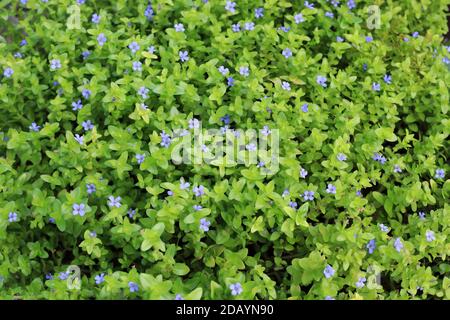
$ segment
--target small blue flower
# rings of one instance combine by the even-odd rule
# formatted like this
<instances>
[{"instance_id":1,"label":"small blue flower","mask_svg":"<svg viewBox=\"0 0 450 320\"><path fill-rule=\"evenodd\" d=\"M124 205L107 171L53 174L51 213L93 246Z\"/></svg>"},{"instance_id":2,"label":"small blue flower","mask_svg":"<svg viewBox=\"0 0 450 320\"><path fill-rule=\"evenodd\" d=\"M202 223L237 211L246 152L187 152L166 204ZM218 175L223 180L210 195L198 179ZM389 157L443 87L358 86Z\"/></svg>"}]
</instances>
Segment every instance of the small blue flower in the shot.
<instances>
[{"instance_id":1,"label":"small blue flower","mask_svg":"<svg viewBox=\"0 0 450 320\"><path fill-rule=\"evenodd\" d=\"M81 146L83 143L84 137L79 135L80 134L75 134L74 138Z\"/></svg>"},{"instance_id":2,"label":"small blue flower","mask_svg":"<svg viewBox=\"0 0 450 320\"><path fill-rule=\"evenodd\" d=\"M180 51L179 53L179 57L182 62L185 62L189 60L188 51Z\"/></svg>"},{"instance_id":3,"label":"small blue flower","mask_svg":"<svg viewBox=\"0 0 450 320\"><path fill-rule=\"evenodd\" d=\"M325 12L325 16L330 18L334 18L334 14L331 12L327 12L329 11Z\"/></svg>"},{"instance_id":4,"label":"small blue flower","mask_svg":"<svg viewBox=\"0 0 450 320\"><path fill-rule=\"evenodd\" d=\"M367 71L367 66L368 68L367 63L364 63L362 66L362 68L364 72Z\"/></svg>"},{"instance_id":5,"label":"small blue flower","mask_svg":"<svg viewBox=\"0 0 450 320\"><path fill-rule=\"evenodd\" d=\"M235 32L239 32L240 30L240 24L238 23L234 24L232 24L232 31Z\"/></svg>"},{"instance_id":6,"label":"small blue flower","mask_svg":"<svg viewBox=\"0 0 450 320\"><path fill-rule=\"evenodd\" d=\"M439 169L436 169L435 174L435 178L438 179L443 179L445 176L445 170L441 168L437 168Z\"/></svg>"},{"instance_id":7,"label":"small blue flower","mask_svg":"<svg viewBox=\"0 0 450 320\"><path fill-rule=\"evenodd\" d=\"M254 11L254 15L256 19L262 18L264 15L264 8L260 7L258 9L257 7Z\"/></svg>"},{"instance_id":8,"label":"small blue flower","mask_svg":"<svg viewBox=\"0 0 450 320\"><path fill-rule=\"evenodd\" d=\"M402 171L402 170L400 166L396 164L395 166L394 164L394 170L392 170L396 173L401 173Z\"/></svg>"},{"instance_id":9,"label":"small blue flower","mask_svg":"<svg viewBox=\"0 0 450 320\"><path fill-rule=\"evenodd\" d=\"M145 158L145 154L136 154L136 157L135 155L138 164L142 164L144 162Z\"/></svg>"},{"instance_id":10,"label":"small blue flower","mask_svg":"<svg viewBox=\"0 0 450 320\"><path fill-rule=\"evenodd\" d=\"M304 178L302 179L306 178L307 174L308 176L308 171L303 168L300 170L300 174L299 174L301 178Z\"/></svg>"},{"instance_id":11,"label":"small blue flower","mask_svg":"<svg viewBox=\"0 0 450 320\"><path fill-rule=\"evenodd\" d=\"M298 205L297 202L294 201L290 201L289 204L290 207L294 209L297 209Z\"/></svg>"},{"instance_id":12,"label":"small blue flower","mask_svg":"<svg viewBox=\"0 0 450 320\"><path fill-rule=\"evenodd\" d=\"M200 121L198 119L194 118L192 119L190 119L189 122L188 127L191 129L196 129L200 127Z\"/></svg>"},{"instance_id":13,"label":"small blue flower","mask_svg":"<svg viewBox=\"0 0 450 320\"><path fill-rule=\"evenodd\" d=\"M279 29L286 33L290 31L290 27L283 26L282 25Z\"/></svg>"},{"instance_id":14,"label":"small blue flower","mask_svg":"<svg viewBox=\"0 0 450 320\"><path fill-rule=\"evenodd\" d=\"M379 83L373 82L372 85L372 90L376 91L380 91L380 87L381 88Z\"/></svg>"},{"instance_id":15,"label":"small blue flower","mask_svg":"<svg viewBox=\"0 0 450 320\"><path fill-rule=\"evenodd\" d=\"M348 0L347 3L347 7L351 10L355 8L356 6L355 2L353 1L355 0Z\"/></svg>"},{"instance_id":16,"label":"small blue flower","mask_svg":"<svg viewBox=\"0 0 450 320\"><path fill-rule=\"evenodd\" d=\"M88 89L83 89L82 91L82 95L86 100L90 98L89 97L91 96L91 91Z\"/></svg>"},{"instance_id":17,"label":"small blue flower","mask_svg":"<svg viewBox=\"0 0 450 320\"><path fill-rule=\"evenodd\" d=\"M282 88L287 91L290 91L291 90L290 83L285 81L284 80L281 84Z\"/></svg>"},{"instance_id":18,"label":"small blue flower","mask_svg":"<svg viewBox=\"0 0 450 320\"><path fill-rule=\"evenodd\" d=\"M244 29L248 31L250 31L254 29L255 25L253 22L246 22L244 25Z\"/></svg>"},{"instance_id":19,"label":"small blue flower","mask_svg":"<svg viewBox=\"0 0 450 320\"><path fill-rule=\"evenodd\" d=\"M253 143L249 143L251 144L247 144L245 148L247 149L245 150L252 151L256 151L257 148L255 144Z\"/></svg>"},{"instance_id":20,"label":"small blue flower","mask_svg":"<svg viewBox=\"0 0 450 320\"><path fill-rule=\"evenodd\" d=\"M95 282L97 285L102 283L106 280L104 278L105 274L103 273L100 274L96 276L95 277Z\"/></svg>"},{"instance_id":21,"label":"small blue flower","mask_svg":"<svg viewBox=\"0 0 450 320\"><path fill-rule=\"evenodd\" d=\"M289 48L285 48L282 52L282 55L287 59L292 56L292 52Z\"/></svg>"},{"instance_id":22,"label":"small blue flower","mask_svg":"<svg viewBox=\"0 0 450 320\"><path fill-rule=\"evenodd\" d=\"M225 9L231 13L233 14L236 12L235 5L236 7L236 3L232 1L226 1Z\"/></svg>"},{"instance_id":23,"label":"small blue flower","mask_svg":"<svg viewBox=\"0 0 450 320\"><path fill-rule=\"evenodd\" d=\"M19 221L18 220L18 214L15 212L9 212L8 216L8 220L10 223L15 222Z\"/></svg>"},{"instance_id":24,"label":"small blue flower","mask_svg":"<svg viewBox=\"0 0 450 320\"><path fill-rule=\"evenodd\" d=\"M91 19L92 23L97 24L100 22L100 18L102 18L97 14L95 13L93 14Z\"/></svg>"},{"instance_id":25,"label":"small blue flower","mask_svg":"<svg viewBox=\"0 0 450 320\"><path fill-rule=\"evenodd\" d=\"M288 189L285 189L282 194L282 197L286 197L286 196L290 195L290 193Z\"/></svg>"},{"instance_id":26,"label":"small blue flower","mask_svg":"<svg viewBox=\"0 0 450 320\"><path fill-rule=\"evenodd\" d=\"M336 194L336 187L334 185L330 184L328 184L326 191L328 193L332 194Z\"/></svg>"},{"instance_id":27,"label":"small blue flower","mask_svg":"<svg viewBox=\"0 0 450 320\"><path fill-rule=\"evenodd\" d=\"M74 215L78 215L83 216L85 215L85 205L83 204L73 204L72 208L73 208L72 214Z\"/></svg>"},{"instance_id":28,"label":"small blue flower","mask_svg":"<svg viewBox=\"0 0 450 320\"><path fill-rule=\"evenodd\" d=\"M308 191L308 190L304 192L303 197L304 201L313 201L314 199L314 193L315 195L314 191Z\"/></svg>"},{"instance_id":29,"label":"small blue flower","mask_svg":"<svg viewBox=\"0 0 450 320\"><path fill-rule=\"evenodd\" d=\"M339 161L343 161L347 160L347 156L345 154L341 153L340 152L337 156L337 158Z\"/></svg>"},{"instance_id":30,"label":"small blue flower","mask_svg":"<svg viewBox=\"0 0 450 320\"><path fill-rule=\"evenodd\" d=\"M131 208L127 211L127 215L128 215L130 219L133 219L136 213L136 210Z\"/></svg>"},{"instance_id":31,"label":"small blue flower","mask_svg":"<svg viewBox=\"0 0 450 320\"><path fill-rule=\"evenodd\" d=\"M403 40L405 42L409 42L409 38L408 37L404 37Z\"/></svg>"},{"instance_id":32,"label":"small blue flower","mask_svg":"<svg viewBox=\"0 0 450 320\"><path fill-rule=\"evenodd\" d=\"M231 129L230 130L229 125L225 125L221 127L220 126L220 131L222 135L224 135L228 132L233 132L233 129Z\"/></svg>"},{"instance_id":33,"label":"small blue flower","mask_svg":"<svg viewBox=\"0 0 450 320\"><path fill-rule=\"evenodd\" d=\"M45 279L48 280L53 280L53 275L50 273L48 273L45 275Z\"/></svg>"},{"instance_id":34,"label":"small blue flower","mask_svg":"<svg viewBox=\"0 0 450 320\"><path fill-rule=\"evenodd\" d=\"M373 41L373 37L371 36L366 36L365 39L367 43L369 43Z\"/></svg>"},{"instance_id":35,"label":"small blue flower","mask_svg":"<svg viewBox=\"0 0 450 320\"><path fill-rule=\"evenodd\" d=\"M396 241L395 239L393 246L394 244L394 248L396 249L396 251L400 252L403 248L404 247L402 242L400 238L396 238Z\"/></svg>"},{"instance_id":36,"label":"small blue flower","mask_svg":"<svg viewBox=\"0 0 450 320\"><path fill-rule=\"evenodd\" d=\"M270 136L271 131L267 125L265 125L261 131L260 129L261 134L267 137L269 134Z\"/></svg>"},{"instance_id":37,"label":"small blue flower","mask_svg":"<svg viewBox=\"0 0 450 320\"><path fill-rule=\"evenodd\" d=\"M323 272L325 276L327 279L332 277L335 273L335 271L332 266L328 265L327 265L324 270Z\"/></svg>"},{"instance_id":38,"label":"small blue flower","mask_svg":"<svg viewBox=\"0 0 450 320\"><path fill-rule=\"evenodd\" d=\"M48 223L54 223L52 224L56 223L56 220L54 218L50 217L48 221L50 222Z\"/></svg>"},{"instance_id":39,"label":"small blue flower","mask_svg":"<svg viewBox=\"0 0 450 320\"><path fill-rule=\"evenodd\" d=\"M227 85L230 87L234 85L234 81L233 77L228 77L227 80Z\"/></svg>"},{"instance_id":40,"label":"small blue flower","mask_svg":"<svg viewBox=\"0 0 450 320\"><path fill-rule=\"evenodd\" d=\"M14 55L15 58L19 58L19 59L23 57L23 56L20 52L16 52Z\"/></svg>"},{"instance_id":41,"label":"small blue flower","mask_svg":"<svg viewBox=\"0 0 450 320\"><path fill-rule=\"evenodd\" d=\"M96 191L96 187L95 184L86 184L87 192L89 194L91 194L95 192Z\"/></svg>"},{"instance_id":42,"label":"small blue flower","mask_svg":"<svg viewBox=\"0 0 450 320\"><path fill-rule=\"evenodd\" d=\"M133 71L139 72L142 71L142 63L139 61L135 61L132 63L132 67Z\"/></svg>"},{"instance_id":43,"label":"small blue flower","mask_svg":"<svg viewBox=\"0 0 450 320\"><path fill-rule=\"evenodd\" d=\"M200 205L194 205L193 208L195 211L199 211L200 210L204 208Z\"/></svg>"},{"instance_id":44,"label":"small blue flower","mask_svg":"<svg viewBox=\"0 0 450 320\"><path fill-rule=\"evenodd\" d=\"M301 110L305 113L309 112L308 111L308 103L304 103L301 107Z\"/></svg>"},{"instance_id":45,"label":"small blue flower","mask_svg":"<svg viewBox=\"0 0 450 320\"><path fill-rule=\"evenodd\" d=\"M324 300L334 300L336 299L330 296L326 296Z\"/></svg>"},{"instance_id":46,"label":"small blue flower","mask_svg":"<svg viewBox=\"0 0 450 320\"><path fill-rule=\"evenodd\" d=\"M375 239L373 239L369 241L366 247L368 251L369 254L372 254L376 248L376 243Z\"/></svg>"},{"instance_id":47,"label":"small blue flower","mask_svg":"<svg viewBox=\"0 0 450 320\"><path fill-rule=\"evenodd\" d=\"M3 73L4 77L9 78L13 75L14 72L12 68L7 67L7 69L6 67Z\"/></svg>"},{"instance_id":48,"label":"small blue flower","mask_svg":"<svg viewBox=\"0 0 450 320\"><path fill-rule=\"evenodd\" d=\"M357 288L361 288L365 286L366 278L364 277L360 277L356 283L355 284L355 285Z\"/></svg>"},{"instance_id":49,"label":"small blue flower","mask_svg":"<svg viewBox=\"0 0 450 320\"><path fill-rule=\"evenodd\" d=\"M59 59L52 59L50 62L50 68L52 71L58 69L62 68L61 67L61 63Z\"/></svg>"},{"instance_id":50,"label":"small blue flower","mask_svg":"<svg viewBox=\"0 0 450 320\"><path fill-rule=\"evenodd\" d=\"M149 46L147 50L149 53L153 54L156 50L154 46Z\"/></svg>"},{"instance_id":51,"label":"small blue flower","mask_svg":"<svg viewBox=\"0 0 450 320\"><path fill-rule=\"evenodd\" d=\"M107 198L109 199L107 203L109 207L115 207L120 208L121 206L121 202L120 204L121 198L119 195L116 199L114 196L111 195Z\"/></svg>"},{"instance_id":52,"label":"small blue flower","mask_svg":"<svg viewBox=\"0 0 450 320\"><path fill-rule=\"evenodd\" d=\"M59 275L59 279L61 280L65 280L69 277L69 273L67 272L60 272Z\"/></svg>"},{"instance_id":53,"label":"small blue flower","mask_svg":"<svg viewBox=\"0 0 450 320\"><path fill-rule=\"evenodd\" d=\"M133 42L129 44L128 48L130 49L133 54L135 54L140 48L139 44L137 42L133 41Z\"/></svg>"},{"instance_id":54,"label":"small blue flower","mask_svg":"<svg viewBox=\"0 0 450 320\"><path fill-rule=\"evenodd\" d=\"M204 187L201 185L198 186L193 188L194 195L197 197L199 197L203 195L204 195L205 191L204 193Z\"/></svg>"},{"instance_id":55,"label":"small blue flower","mask_svg":"<svg viewBox=\"0 0 450 320\"><path fill-rule=\"evenodd\" d=\"M143 99L147 99L148 98L147 94L148 96L149 89L147 89L147 88L143 86L139 88L138 93Z\"/></svg>"},{"instance_id":56,"label":"small blue flower","mask_svg":"<svg viewBox=\"0 0 450 320\"><path fill-rule=\"evenodd\" d=\"M385 83L390 84L391 84L392 79L391 75L385 74L383 79Z\"/></svg>"},{"instance_id":57,"label":"small blue flower","mask_svg":"<svg viewBox=\"0 0 450 320\"><path fill-rule=\"evenodd\" d=\"M181 178L180 179L180 189L183 190L189 189L190 185L190 183L185 181L183 177Z\"/></svg>"},{"instance_id":58,"label":"small blue flower","mask_svg":"<svg viewBox=\"0 0 450 320\"><path fill-rule=\"evenodd\" d=\"M133 293L133 292L137 292L139 291L139 287L138 284L135 283L130 281L128 284L130 292Z\"/></svg>"},{"instance_id":59,"label":"small blue flower","mask_svg":"<svg viewBox=\"0 0 450 320\"><path fill-rule=\"evenodd\" d=\"M229 73L229 69L225 67L223 65L219 67L218 70L223 76L227 76L225 75Z\"/></svg>"},{"instance_id":60,"label":"small blue flower","mask_svg":"<svg viewBox=\"0 0 450 320\"><path fill-rule=\"evenodd\" d=\"M27 45L27 41L28 40L25 39L21 40L20 45L20 46L24 46Z\"/></svg>"},{"instance_id":61,"label":"small blue flower","mask_svg":"<svg viewBox=\"0 0 450 320\"><path fill-rule=\"evenodd\" d=\"M90 120L85 120L87 121L83 121L82 124L83 129L86 131L92 130L94 127L94 126L91 122Z\"/></svg>"},{"instance_id":62,"label":"small blue flower","mask_svg":"<svg viewBox=\"0 0 450 320\"><path fill-rule=\"evenodd\" d=\"M319 75L316 78L316 80L317 84L318 84L325 88L327 87L327 78L323 76Z\"/></svg>"},{"instance_id":63,"label":"small blue flower","mask_svg":"<svg viewBox=\"0 0 450 320\"><path fill-rule=\"evenodd\" d=\"M149 3L144 12L144 16L147 17L148 20L152 20L154 13L153 9L150 3Z\"/></svg>"},{"instance_id":64,"label":"small blue flower","mask_svg":"<svg viewBox=\"0 0 450 320\"><path fill-rule=\"evenodd\" d=\"M338 36L336 38L337 43L338 42L344 42L344 39L342 37Z\"/></svg>"},{"instance_id":65,"label":"small blue flower","mask_svg":"<svg viewBox=\"0 0 450 320\"><path fill-rule=\"evenodd\" d=\"M372 159L381 163L382 164L384 164L387 160L382 154L378 153L374 153L374 157L373 155Z\"/></svg>"},{"instance_id":66,"label":"small blue flower","mask_svg":"<svg viewBox=\"0 0 450 320\"><path fill-rule=\"evenodd\" d=\"M161 142L161 146L166 147L164 148L168 148L170 146L171 142L171 137L167 134L166 134L164 130L160 133L160 135L162 140Z\"/></svg>"},{"instance_id":67,"label":"small blue flower","mask_svg":"<svg viewBox=\"0 0 450 320\"><path fill-rule=\"evenodd\" d=\"M100 33L97 38L97 39L99 46L103 46L106 43L107 39L105 35L103 34L105 33Z\"/></svg>"},{"instance_id":68,"label":"small blue flower","mask_svg":"<svg viewBox=\"0 0 450 320\"><path fill-rule=\"evenodd\" d=\"M82 109L83 106L81 100L79 100L75 102L72 102L72 110L74 111Z\"/></svg>"},{"instance_id":69,"label":"small blue flower","mask_svg":"<svg viewBox=\"0 0 450 320\"><path fill-rule=\"evenodd\" d=\"M243 291L243 289L240 283L233 283L235 284L231 284L229 287L231 291L231 294L234 296L236 296L242 293Z\"/></svg>"},{"instance_id":70,"label":"small blue flower","mask_svg":"<svg viewBox=\"0 0 450 320\"><path fill-rule=\"evenodd\" d=\"M82 54L83 60L86 60L90 55L91 54L90 51L86 50L87 51L83 51Z\"/></svg>"},{"instance_id":71,"label":"small blue flower","mask_svg":"<svg viewBox=\"0 0 450 320\"><path fill-rule=\"evenodd\" d=\"M310 9L314 9L314 4L312 3L307 2L309 1L304 1L304 3L305 7Z\"/></svg>"},{"instance_id":72,"label":"small blue flower","mask_svg":"<svg viewBox=\"0 0 450 320\"><path fill-rule=\"evenodd\" d=\"M29 128L31 131L38 132L40 130L40 126L38 126L34 121L29 127Z\"/></svg>"},{"instance_id":73,"label":"small blue flower","mask_svg":"<svg viewBox=\"0 0 450 320\"><path fill-rule=\"evenodd\" d=\"M426 238L427 242L431 242L435 240L435 235L433 231L429 230L427 230L426 233Z\"/></svg>"},{"instance_id":74,"label":"small blue flower","mask_svg":"<svg viewBox=\"0 0 450 320\"><path fill-rule=\"evenodd\" d=\"M249 76L249 68L246 66L242 66L244 67L240 67L239 72L242 76L247 77Z\"/></svg>"},{"instance_id":75,"label":"small blue flower","mask_svg":"<svg viewBox=\"0 0 450 320\"><path fill-rule=\"evenodd\" d=\"M184 25L182 23L178 23L174 25L174 28L176 32L184 32L185 30Z\"/></svg>"},{"instance_id":76,"label":"small blue flower","mask_svg":"<svg viewBox=\"0 0 450 320\"><path fill-rule=\"evenodd\" d=\"M180 294L176 294L175 299L176 300L184 300L184 299Z\"/></svg>"},{"instance_id":77,"label":"small blue flower","mask_svg":"<svg viewBox=\"0 0 450 320\"><path fill-rule=\"evenodd\" d=\"M412 37L415 38L417 38L419 36L419 32L416 31L412 33Z\"/></svg>"},{"instance_id":78,"label":"small blue flower","mask_svg":"<svg viewBox=\"0 0 450 320\"><path fill-rule=\"evenodd\" d=\"M389 232L389 228L383 224L380 224L379 227L381 231L386 233Z\"/></svg>"},{"instance_id":79,"label":"small blue flower","mask_svg":"<svg viewBox=\"0 0 450 320\"><path fill-rule=\"evenodd\" d=\"M209 221L204 218L203 217L200 221L200 229L206 232L209 231L210 223L211 225L210 221Z\"/></svg>"},{"instance_id":80,"label":"small blue flower","mask_svg":"<svg viewBox=\"0 0 450 320\"><path fill-rule=\"evenodd\" d=\"M418 212L419 218L421 220L425 220L425 213L423 211L419 211L421 212Z\"/></svg>"},{"instance_id":81,"label":"small blue flower","mask_svg":"<svg viewBox=\"0 0 450 320\"><path fill-rule=\"evenodd\" d=\"M303 15L300 13L299 13L295 15L294 18L295 23L298 24L305 21Z\"/></svg>"}]
</instances>

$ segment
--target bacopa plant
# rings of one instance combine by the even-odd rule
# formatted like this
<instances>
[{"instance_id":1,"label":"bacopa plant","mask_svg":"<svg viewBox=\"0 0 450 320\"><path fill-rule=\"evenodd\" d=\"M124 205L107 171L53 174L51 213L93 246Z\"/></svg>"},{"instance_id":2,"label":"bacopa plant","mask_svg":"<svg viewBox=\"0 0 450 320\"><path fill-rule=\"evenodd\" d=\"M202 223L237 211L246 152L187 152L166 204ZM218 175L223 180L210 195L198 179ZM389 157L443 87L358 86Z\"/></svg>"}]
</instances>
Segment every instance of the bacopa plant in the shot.
<instances>
[{"instance_id":1,"label":"bacopa plant","mask_svg":"<svg viewBox=\"0 0 450 320\"><path fill-rule=\"evenodd\" d=\"M162 0L144 1L6 0L1 3L0 32L0 299L15 299L450 299L450 208L449 121L450 47L445 42L447 0L419 1L402 0L383 2L344 0L288 1ZM193 149L178 153L181 141L193 144Z\"/></svg>"}]
</instances>

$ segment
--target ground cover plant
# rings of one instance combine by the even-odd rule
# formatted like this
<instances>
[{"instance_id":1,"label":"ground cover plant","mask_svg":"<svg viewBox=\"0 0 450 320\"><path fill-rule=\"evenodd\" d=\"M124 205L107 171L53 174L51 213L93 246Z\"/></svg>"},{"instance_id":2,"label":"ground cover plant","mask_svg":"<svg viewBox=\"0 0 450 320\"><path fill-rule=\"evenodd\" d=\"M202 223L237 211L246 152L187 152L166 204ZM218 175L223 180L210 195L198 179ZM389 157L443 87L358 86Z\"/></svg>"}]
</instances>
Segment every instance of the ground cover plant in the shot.
<instances>
[{"instance_id":1,"label":"ground cover plant","mask_svg":"<svg viewBox=\"0 0 450 320\"><path fill-rule=\"evenodd\" d=\"M445 44L447 0L307 1L265 0L240 1L206 0L111 1L69 0L0 0L0 299L450 299L449 115L450 47ZM208 157L217 143L242 141L235 151L241 161L229 162L223 154L210 161L174 160L181 141L195 140L200 129L218 129L211 140L204 139L190 155ZM261 150L262 143L270 143L271 149ZM246 140L248 132L259 136Z\"/></svg>"}]
</instances>

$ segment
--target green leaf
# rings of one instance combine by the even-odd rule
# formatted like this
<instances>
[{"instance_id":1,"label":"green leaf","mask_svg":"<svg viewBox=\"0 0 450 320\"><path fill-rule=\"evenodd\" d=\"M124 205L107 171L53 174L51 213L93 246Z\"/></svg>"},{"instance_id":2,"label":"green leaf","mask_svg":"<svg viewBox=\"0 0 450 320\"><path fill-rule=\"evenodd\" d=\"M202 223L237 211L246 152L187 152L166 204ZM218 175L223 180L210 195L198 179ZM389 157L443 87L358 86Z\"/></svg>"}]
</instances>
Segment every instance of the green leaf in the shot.
<instances>
[{"instance_id":1,"label":"green leaf","mask_svg":"<svg viewBox=\"0 0 450 320\"><path fill-rule=\"evenodd\" d=\"M158 223L151 229L144 229L142 232L143 239L144 239L141 245L141 251L147 251L153 247L156 250L165 251L165 244L160 238L161 235L164 231L165 227L163 223Z\"/></svg>"},{"instance_id":2,"label":"green leaf","mask_svg":"<svg viewBox=\"0 0 450 320\"><path fill-rule=\"evenodd\" d=\"M189 268L186 264L182 263L176 263L173 268L174 275L175 274L179 276L183 276L189 273L190 269Z\"/></svg>"},{"instance_id":3,"label":"green leaf","mask_svg":"<svg viewBox=\"0 0 450 320\"><path fill-rule=\"evenodd\" d=\"M191 292L187 295L185 296L186 300L200 300L203 294L203 289L201 288L197 288Z\"/></svg>"}]
</instances>

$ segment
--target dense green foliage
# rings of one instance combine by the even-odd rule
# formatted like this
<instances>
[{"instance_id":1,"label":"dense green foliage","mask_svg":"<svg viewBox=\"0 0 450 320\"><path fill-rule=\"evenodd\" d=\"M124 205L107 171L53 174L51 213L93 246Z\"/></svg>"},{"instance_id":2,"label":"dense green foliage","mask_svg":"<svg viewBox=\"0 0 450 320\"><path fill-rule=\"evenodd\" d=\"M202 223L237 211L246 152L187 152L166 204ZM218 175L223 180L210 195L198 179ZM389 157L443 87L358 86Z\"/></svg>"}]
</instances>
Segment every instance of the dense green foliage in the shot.
<instances>
[{"instance_id":1,"label":"dense green foliage","mask_svg":"<svg viewBox=\"0 0 450 320\"><path fill-rule=\"evenodd\" d=\"M250 0L233 3L220 0L91 1L61 0L0 0L0 299L175 299L450 299L450 239L449 120L450 48L441 42L446 29L445 0L333 1ZM194 117L206 128L271 130L279 132L279 170L268 174L256 165L174 164L170 156L177 143L176 129L189 129ZM72 265L80 268L81 289L70 288L67 269ZM368 5L379 4L381 17L378 29L369 28L374 18L368 14Z\"/></svg>"}]
</instances>

